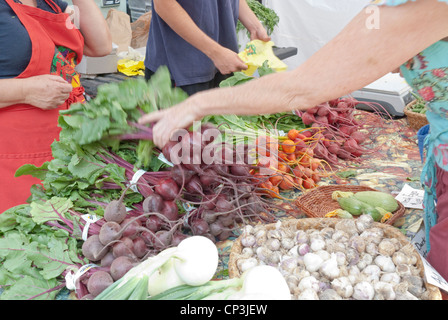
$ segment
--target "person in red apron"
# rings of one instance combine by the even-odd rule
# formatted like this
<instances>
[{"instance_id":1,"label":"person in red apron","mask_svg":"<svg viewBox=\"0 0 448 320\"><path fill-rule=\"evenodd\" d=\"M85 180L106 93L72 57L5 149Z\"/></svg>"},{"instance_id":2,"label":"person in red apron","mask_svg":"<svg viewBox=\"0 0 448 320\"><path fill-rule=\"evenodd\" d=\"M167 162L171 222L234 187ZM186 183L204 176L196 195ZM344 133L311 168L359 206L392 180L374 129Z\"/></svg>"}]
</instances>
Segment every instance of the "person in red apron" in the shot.
<instances>
[{"instance_id":1,"label":"person in red apron","mask_svg":"<svg viewBox=\"0 0 448 320\"><path fill-rule=\"evenodd\" d=\"M67 109L71 103L84 101L84 91L80 83L80 78L75 68L85 54L93 56L107 55L111 50L111 40L107 24L100 10L92 0L76 1L72 1L79 11L80 30L73 24L67 9L65 13L53 0L17 0L0 0L0 4L12 13L11 18L18 19L29 37L31 44L31 55L23 71L15 77L0 80L0 214L11 207L25 203L31 194L30 189L33 184L39 184L41 180L28 176L14 177L16 170L24 164L32 164L39 166L52 159L51 143L59 138L60 129L57 125L60 110ZM14 44L0 43L0 63L2 56ZM40 8L41 4L52 9L47 11ZM87 13L85 20L83 20L83 13ZM4 20L0 24L5 23L9 22ZM99 37L102 41L96 41Z\"/></svg>"}]
</instances>

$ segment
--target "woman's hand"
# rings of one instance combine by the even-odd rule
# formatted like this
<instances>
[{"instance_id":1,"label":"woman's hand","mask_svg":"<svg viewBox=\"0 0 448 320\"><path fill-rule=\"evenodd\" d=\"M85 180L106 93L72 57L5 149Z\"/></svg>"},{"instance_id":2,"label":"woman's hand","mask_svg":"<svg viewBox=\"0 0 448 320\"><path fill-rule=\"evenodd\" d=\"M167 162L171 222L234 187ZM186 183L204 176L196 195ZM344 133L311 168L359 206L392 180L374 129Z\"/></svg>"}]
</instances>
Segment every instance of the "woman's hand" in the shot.
<instances>
[{"instance_id":1,"label":"woman's hand","mask_svg":"<svg viewBox=\"0 0 448 320\"><path fill-rule=\"evenodd\" d=\"M72 85L59 76L55 75L41 75L23 79L23 92L25 99L25 103L29 104L41 109L46 110L55 109L67 100L72 90Z\"/></svg>"},{"instance_id":2,"label":"woman's hand","mask_svg":"<svg viewBox=\"0 0 448 320\"><path fill-rule=\"evenodd\" d=\"M199 120L199 117L195 111L196 110L192 96L185 101L173 107L143 115L139 120L139 124L144 124L155 123L153 130L153 141L160 149L171 139L177 130L188 128L192 125L194 121Z\"/></svg>"}]
</instances>

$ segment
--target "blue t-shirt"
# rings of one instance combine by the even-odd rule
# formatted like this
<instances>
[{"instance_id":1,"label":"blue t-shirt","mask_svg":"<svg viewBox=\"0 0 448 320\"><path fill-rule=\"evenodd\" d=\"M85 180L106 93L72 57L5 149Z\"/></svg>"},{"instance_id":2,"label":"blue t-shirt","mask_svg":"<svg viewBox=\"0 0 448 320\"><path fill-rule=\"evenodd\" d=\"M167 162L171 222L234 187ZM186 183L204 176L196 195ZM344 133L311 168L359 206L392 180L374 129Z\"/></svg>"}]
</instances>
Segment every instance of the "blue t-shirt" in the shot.
<instances>
[{"instance_id":1,"label":"blue t-shirt","mask_svg":"<svg viewBox=\"0 0 448 320\"><path fill-rule=\"evenodd\" d=\"M165 65L167 66L176 85L181 86L205 82L212 80L217 72L217 70L212 61L203 53L184 40L171 29L157 14L154 9L154 3L152 3L152 16L147 46L145 62L145 66L155 73L159 66ZM238 53L238 44L236 30L239 12L239 0L177 0L201 30L214 40L223 46L232 50Z\"/></svg>"},{"instance_id":2,"label":"blue t-shirt","mask_svg":"<svg viewBox=\"0 0 448 320\"><path fill-rule=\"evenodd\" d=\"M31 41L27 31L14 12L6 2L5 0L0 0L0 79L11 78L16 77L24 71L30 61L31 55ZM43 0L37 0L37 8L50 12L54 12L48 4ZM54 0L55 4L59 6L63 12L67 8L68 4L61 0Z\"/></svg>"}]
</instances>

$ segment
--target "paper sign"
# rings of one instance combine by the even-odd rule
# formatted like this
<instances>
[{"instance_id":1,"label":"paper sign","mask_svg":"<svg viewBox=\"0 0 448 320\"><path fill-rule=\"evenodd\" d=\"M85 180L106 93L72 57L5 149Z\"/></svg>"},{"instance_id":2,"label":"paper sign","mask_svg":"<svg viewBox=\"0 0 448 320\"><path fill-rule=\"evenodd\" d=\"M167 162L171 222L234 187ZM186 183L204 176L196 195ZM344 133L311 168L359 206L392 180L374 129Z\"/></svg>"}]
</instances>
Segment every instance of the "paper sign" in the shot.
<instances>
[{"instance_id":1,"label":"paper sign","mask_svg":"<svg viewBox=\"0 0 448 320\"><path fill-rule=\"evenodd\" d=\"M428 283L440 288L444 290L444 291L448 291L448 282L430 265L427 260L422 257L421 256L424 265L425 275L426 280Z\"/></svg>"},{"instance_id":2,"label":"paper sign","mask_svg":"<svg viewBox=\"0 0 448 320\"><path fill-rule=\"evenodd\" d=\"M423 209L423 204L424 190L416 189L413 188L407 184L405 184L399 194L395 197L397 201L401 202L405 208Z\"/></svg>"},{"instance_id":3,"label":"paper sign","mask_svg":"<svg viewBox=\"0 0 448 320\"><path fill-rule=\"evenodd\" d=\"M427 255L427 246L425 229L423 226L412 238L410 241L414 244L415 247L421 256L426 257Z\"/></svg>"},{"instance_id":4,"label":"paper sign","mask_svg":"<svg viewBox=\"0 0 448 320\"><path fill-rule=\"evenodd\" d=\"M424 227L419 230L411 240L420 255L423 263L425 278L428 283L433 285L445 291L448 291L448 283L430 264L425 258L427 254L427 249L426 240L425 229Z\"/></svg>"}]
</instances>

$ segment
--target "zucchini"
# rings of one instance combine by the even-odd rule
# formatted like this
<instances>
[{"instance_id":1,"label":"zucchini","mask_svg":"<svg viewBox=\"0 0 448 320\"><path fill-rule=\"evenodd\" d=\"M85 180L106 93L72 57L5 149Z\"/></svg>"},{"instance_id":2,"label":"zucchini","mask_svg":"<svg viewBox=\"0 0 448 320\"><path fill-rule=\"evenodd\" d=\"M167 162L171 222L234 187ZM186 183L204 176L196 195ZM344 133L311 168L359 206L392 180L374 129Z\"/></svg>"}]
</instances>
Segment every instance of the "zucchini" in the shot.
<instances>
[{"instance_id":1,"label":"zucchini","mask_svg":"<svg viewBox=\"0 0 448 320\"><path fill-rule=\"evenodd\" d=\"M368 207L362 212L365 214L367 214L371 216L375 222L379 222L383 216L380 212L380 211L373 207Z\"/></svg>"},{"instance_id":2,"label":"zucchini","mask_svg":"<svg viewBox=\"0 0 448 320\"><path fill-rule=\"evenodd\" d=\"M343 197L337 198L337 200L340 206L343 210L347 211L351 214L356 216L362 214L366 204L360 201L353 196L349 196L351 197Z\"/></svg>"},{"instance_id":3,"label":"zucchini","mask_svg":"<svg viewBox=\"0 0 448 320\"><path fill-rule=\"evenodd\" d=\"M392 212L396 211L399 207L398 202L393 196L387 193L382 192L378 191L361 191L354 193L354 197L361 202L369 204L370 206L383 208L387 211Z\"/></svg>"}]
</instances>

